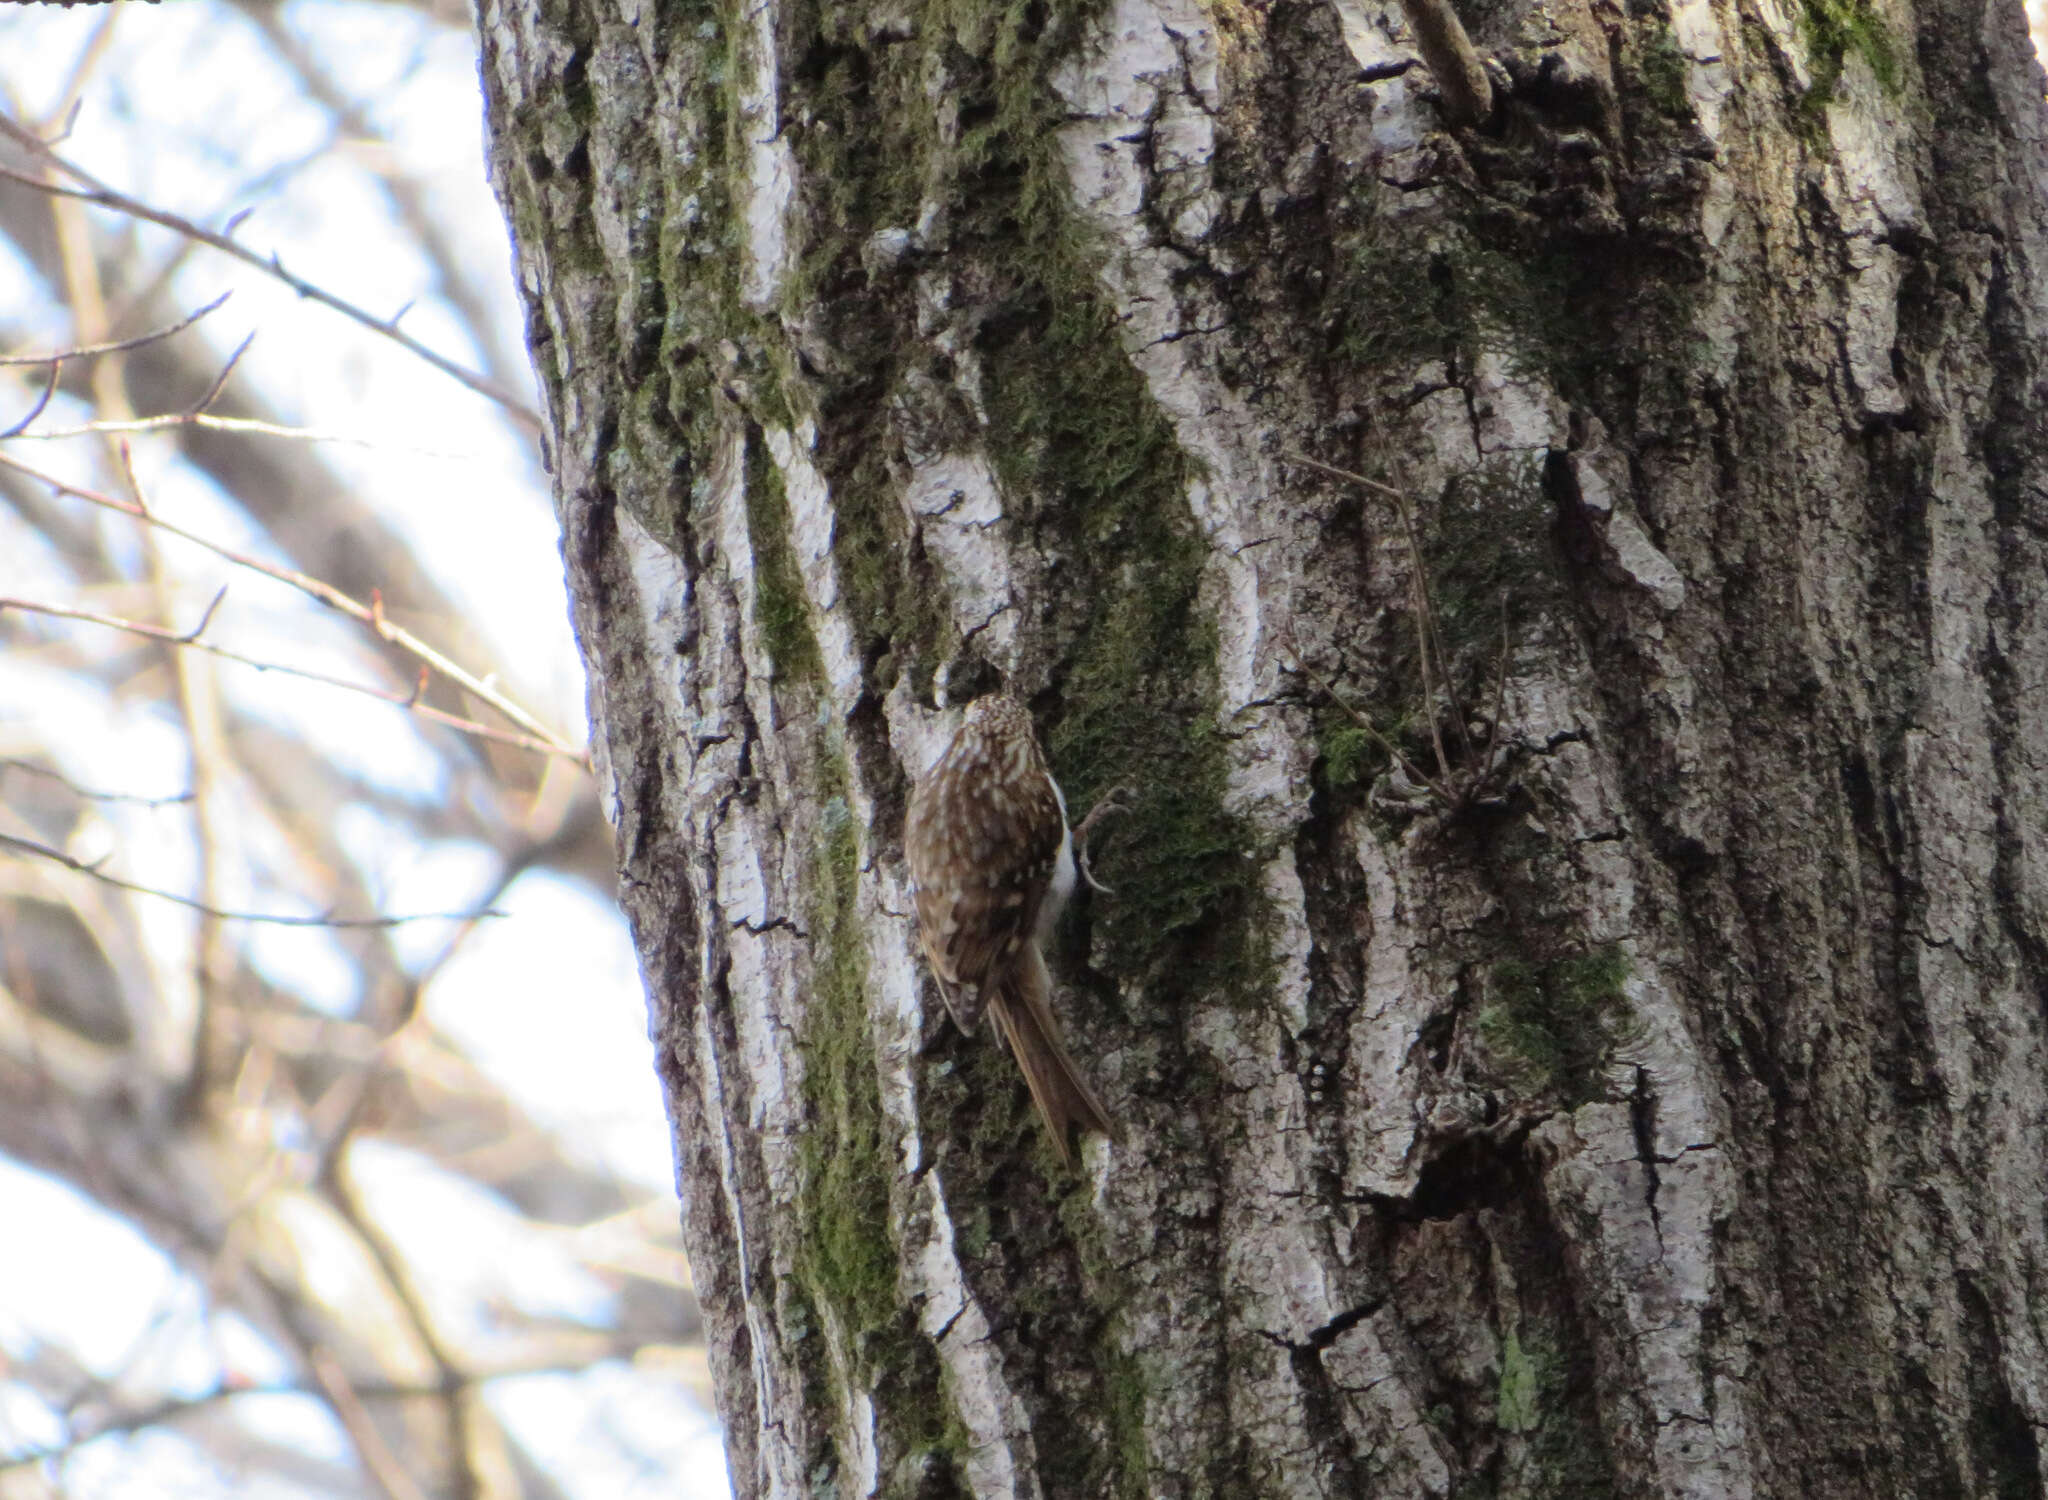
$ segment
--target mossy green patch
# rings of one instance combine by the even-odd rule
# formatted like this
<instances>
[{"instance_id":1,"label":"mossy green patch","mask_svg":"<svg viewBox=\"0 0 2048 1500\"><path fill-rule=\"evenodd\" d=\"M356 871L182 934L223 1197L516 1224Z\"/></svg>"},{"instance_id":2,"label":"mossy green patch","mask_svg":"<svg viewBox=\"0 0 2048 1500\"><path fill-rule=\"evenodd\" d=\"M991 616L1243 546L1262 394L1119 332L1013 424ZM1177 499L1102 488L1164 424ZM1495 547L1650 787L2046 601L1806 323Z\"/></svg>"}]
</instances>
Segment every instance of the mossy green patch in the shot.
<instances>
[{"instance_id":1,"label":"mossy green patch","mask_svg":"<svg viewBox=\"0 0 2048 1500\"><path fill-rule=\"evenodd\" d=\"M891 405L907 391L926 451L979 447L982 434L947 359L906 333L917 321L913 232L941 235L946 261L993 303L1033 278L1018 262L1040 227L1070 223L1063 176L1052 149L1059 104L1046 79L1094 6L1048 7L1036 0L911 0L900 20L905 36L878 37L861 16L828 0L799 0L788 9L789 53L801 60L787 83L791 110L806 122L789 136L800 163L806 237L783 297L784 322L819 329L837 358L830 368L808 372L820 405L821 463L835 476L835 553L873 688L884 692L905 669L922 696L945 652L958 647L939 578L922 558L900 500L901 454Z\"/></svg>"},{"instance_id":2,"label":"mossy green patch","mask_svg":"<svg viewBox=\"0 0 2048 1500\"><path fill-rule=\"evenodd\" d=\"M1146 1397L1148 1388L1141 1356L1125 1351L1108 1351L1103 1368L1105 1403L1104 1414L1108 1426L1114 1462L1114 1489L1109 1492L1120 1500L1147 1500L1150 1458L1146 1427Z\"/></svg>"},{"instance_id":3,"label":"mossy green patch","mask_svg":"<svg viewBox=\"0 0 2048 1500\"><path fill-rule=\"evenodd\" d=\"M895 1172L882 1109L866 999L867 955L856 904L860 867L858 830L844 796L835 793L823 806L823 836L814 868L810 907L812 983L803 1036L804 1090L811 1117L798 1149L804 1176L803 1268L817 1295L837 1314L858 1356L866 1339L897 1321L897 1254L889 1223L889 1187Z\"/></svg>"},{"instance_id":4,"label":"mossy green patch","mask_svg":"<svg viewBox=\"0 0 2048 1500\"><path fill-rule=\"evenodd\" d=\"M757 430L750 430L747 440L744 484L750 548L753 556L754 620L778 681L817 682L823 679L822 655L810 623L808 601L791 538L788 503L780 471L766 453Z\"/></svg>"},{"instance_id":5,"label":"mossy green patch","mask_svg":"<svg viewBox=\"0 0 2048 1500\"><path fill-rule=\"evenodd\" d=\"M1318 715L1318 772L1327 789L1339 791L1363 784L1387 766L1387 755L1379 740L1348 713L1333 708Z\"/></svg>"},{"instance_id":6,"label":"mossy green patch","mask_svg":"<svg viewBox=\"0 0 2048 1500\"><path fill-rule=\"evenodd\" d=\"M1610 388L1619 373L1644 364L1669 363L1672 348L1692 348L1702 268L1665 241L1643 234L1612 234L1600 216L1573 230L1557 229L1549 197L1558 163L1531 146L1497 145L1486 192L1463 223L1421 227L1380 208L1386 189L1357 191L1332 214L1331 264L1322 313L1335 357L1358 365L1384 391L1398 382L1432 377L1467 387L1484 360L1517 379L1548 384L1568 401L1584 405ZM1653 51L1646 90L1673 82L1671 65L1684 66L1683 57ZM1699 188L1680 173L1659 212L1669 214ZM1663 103L1684 104L1682 71L1677 94Z\"/></svg>"},{"instance_id":7,"label":"mossy green patch","mask_svg":"<svg viewBox=\"0 0 2048 1500\"><path fill-rule=\"evenodd\" d=\"M862 627L870 680L877 692L887 692L902 669L910 671L912 690L928 697L941 653L958 642L942 592L926 563L914 556L910 527L878 448L864 453L836 489L834 556L850 612Z\"/></svg>"},{"instance_id":8,"label":"mossy green patch","mask_svg":"<svg viewBox=\"0 0 2048 1500\"><path fill-rule=\"evenodd\" d=\"M1456 299L1456 289L1435 254L1368 216L1363 229L1340 256L1338 350L1345 358L1366 367L1391 369L1454 356L1464 344L1470 330Z\"/></svg>"},{"instance_id":9,"label":"mossy green patch","mask_svg":"<svg viewBox=\"0 0 2048 1500\"><path fill-rule=\"evenodd\" d=\"M1495 1421L1500 1431L1521 1439L1499 1492L1541 1500L1605 1500L1614 1494L1613 1469L1584 1369L1574 1370L1542 1319L1518 1333L1510 1330L1503 1339Z\"/></svg>"},{"instance_id":10,"label":"mossy green patch","mask_svg":"<svg viewBox=\"0 0 2048 1500\"><path fill-rule=\"evenodd\" d=\"M856 903L861 875L861 836L845 796L851 773L840 747L820 744L817 778L826 793L807 909L812 969L802 1042L808 1123L797 1148L803 1183L795 1283L782 1298L792 1308L816 1304L827 1310L848 1367L841 1374L849 1386L876 1394L876 1449L884 1466L881 1494L931 1500L967 1494L964 1465L971 1441L944 1389L944 1378L931 1342L920 1335L898 1292L900 1259L889 1199L899 1169L882 1103L867 997L868 954ZM842 1460L822 1450L813 1465L829 1487ZM822 1392L811 1400L814 1408L835 1411L842 1403Z\"/></svg>"},{"instance_id":11,"label":"mossy green patch","mask_svg":"<svg viewBox=\"0 0 2048 1500\"><path fill-rule=\"evenodd\" d=\"M1524 1352L1518 1334L1511 1330L1504 1338L1500 1355L1501 1366L1496 1403L1496 1425L1505 1432L1525 1433L1535 1428L1539 1420L1539 1382L1535 1365Z\"/></svg>"},{"instance_id":12,"label":"mossy green patch","mask_svg":"<svg viewBox=\"0 0 2048 1500\"><path fill-rule=\"evenodd\" d=\"M1885 95L1896 95L1902 83L1898 50L1885 23L1876 13L1869 0L1801 0L1798 26L1808 46L1812 84L1805 101L1807 109L1815 111L1832 101L1848 57L1862 57Z\"/></svg>"},{"instance_id":13,"label":"mossy green patch","mask_svg":"<svg viewBox=\"0 0 2048 1500\"><path fill-rule=\"evenodd\" d=\"M1361 366L1405 373L1425 361L1440 360L1452 371L1469 370L1483 354L1500 354L1512 368L1553 377L1590 356L1595 345L1572 303L1583 273L1577 255L1548 246L1497 245L1474 233L1448 229L1428 243L1418 243L1407 228L1389 225L1361 205L1353 214L1359 225L1339 245L1339 274L1333 281L1338 353Z\"/></svg>"},{"instance_id":14,"label":"mossy green patch","mask_svg":"<svg viewBox=\"0 0 2048 1500\"><path fill-rule=\"evenodd\" d=\"M1605 1090L1603 1071L1615 1048L1629 1039L1634 1019L1623 987L1630 971L1626 958L1617 947L1606 947L1588 955L1539 964L1513 958L1493 965L1488 978L1486 1002L1478 1017L1479 1034L1489 1048L1530 1088L1555 1094L1568 1109L1601 1097Z\"/></svg>"},{"instance_id":15,"label":"mossy green patch","mask_svg":"<svg viewBox=\"0 0 2048 1500\"><path fill-rule=\"evenodd\" d=\"M1541 457L1513 455L1488 461L1453 478L1427 516L1423 549L1431 612L1450 681L1446 684L1470 712L1490 713L1492 705L1477 700L1492 689L1501 665L1503 642L1517 642L1534 623L1563 609L1566 596L1555 541L1554 507L1543 487Z\"/></svg>"},{"instance_id":16,"label":"mossy green patch","mask_svg":"<svg viewBox=\"0 0 2048 1500\"><path fill-rule=\"evenodd\" d=\"M1120 977L1154 981L1171 976L1188 990L1247 997L1262 974L1256 837L1225 805L1227 751L1215 719L1216 651L1214 623L1197 598L1208 553L1191 520L1186 497L1193 469L1126 353L1077 244L1054 225L1040 230L1020 252L1032 276L981 350L988 375L988 440L1007 495L1034 500L1027 519L1060 563L1052 584L1069 642L1048 747L1076 818L1116 785L1132 789L1130 813L1106 828L1100 873L1117 895L1096 908L1097 929Z\"/></svg>"},{"instance_id":17,"label":"mossy green patch","mask_svg":"<svg viewBox=\"0 0 2048 1500\"><path fill-rule=\"evenodd\" d=\"M1637 61L1637 71L1649 101L1662 113L1676 118L1690 113L1688 91L1688 62L1671 27L1663 22L1649 22L1641 41Z\"/></svg>"}]
</instances>

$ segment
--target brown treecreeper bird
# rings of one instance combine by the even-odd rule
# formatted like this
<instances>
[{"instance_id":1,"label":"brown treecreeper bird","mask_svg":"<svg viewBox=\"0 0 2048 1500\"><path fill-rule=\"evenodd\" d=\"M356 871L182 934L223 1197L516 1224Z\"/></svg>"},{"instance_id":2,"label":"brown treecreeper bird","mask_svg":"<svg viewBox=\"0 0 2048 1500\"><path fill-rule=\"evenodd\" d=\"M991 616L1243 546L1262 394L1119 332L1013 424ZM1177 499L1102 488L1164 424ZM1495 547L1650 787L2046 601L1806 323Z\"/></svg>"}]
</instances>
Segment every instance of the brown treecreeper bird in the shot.
<instances>
[{"instance_id":1,"label":"brown treecreeper bird","mask_svg":"<svg viewBox=\"0 0 2048 1500\"><path fill-rule=\"evenodd\" d=\"M922 943L952 1018L963 1032L972 1036L985 1009L1008 1042L1064 1163L1073 1163L1070 1131L1075 1127L1115 1136L1112 1120L1065 1050L1050 1004L1051 981L1042 952L1076 880L1074 846L1063 797L1045 762L1028 712L1013 698L997 694L974 701L946 750L915 786L906 820L905 843Z\"/></svg>"}]
</instances>

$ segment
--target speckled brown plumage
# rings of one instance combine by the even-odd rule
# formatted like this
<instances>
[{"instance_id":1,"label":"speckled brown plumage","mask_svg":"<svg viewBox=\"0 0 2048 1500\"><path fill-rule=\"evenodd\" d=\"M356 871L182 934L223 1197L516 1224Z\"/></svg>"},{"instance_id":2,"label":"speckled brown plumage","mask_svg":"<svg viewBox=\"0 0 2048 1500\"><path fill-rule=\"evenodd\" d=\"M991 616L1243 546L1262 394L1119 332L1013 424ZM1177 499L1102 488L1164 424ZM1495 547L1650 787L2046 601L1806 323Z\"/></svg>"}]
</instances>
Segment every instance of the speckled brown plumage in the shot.
<instances>
[{"instance_id":1,"label":"speckled brown plumage","mask_svg":"<svg viewBox=\"0 0 2048 1500\"><path fill-rule=\"evenodd\" d=\"M962 1030L972 1035L986 1009L1014 1052L1063 1159L1072 1160L1068 1134L1074 1126L1114 1133L1106 1110L1080 1077L1062 1042L1050 1005L1050 981L1041 952L1075 877L1063 800L1041 753L1028 712L1012 698L997 696L976 701L948 747L915 788L906 822L905 845L923 945L949 1011Z\"/></svg>"}]
</instances>

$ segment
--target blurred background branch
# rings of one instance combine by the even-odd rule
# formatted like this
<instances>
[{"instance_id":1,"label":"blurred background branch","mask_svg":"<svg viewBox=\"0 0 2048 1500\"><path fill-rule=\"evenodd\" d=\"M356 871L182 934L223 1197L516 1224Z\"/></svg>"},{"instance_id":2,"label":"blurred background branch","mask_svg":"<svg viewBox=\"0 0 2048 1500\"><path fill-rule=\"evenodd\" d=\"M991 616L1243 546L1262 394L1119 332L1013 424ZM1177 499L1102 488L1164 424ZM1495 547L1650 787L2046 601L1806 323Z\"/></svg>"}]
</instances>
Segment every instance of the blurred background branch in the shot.
<instances>
[{"instance_id":1,"label":"blurred background branch","mask_svg":"<svg viewBox=\"0 0 2048 1500\"><path fill-rule=\"evenodd\" d=\"M483 178L469 14L448 4L204 2L178 8L10 9L0 16L0 884L0 1296L0 1500L59 1494L470 1497L726 1493L632 953L611 899L612 853L582 743L582 708L502 223Z\"/></svg>"}]
</instances>

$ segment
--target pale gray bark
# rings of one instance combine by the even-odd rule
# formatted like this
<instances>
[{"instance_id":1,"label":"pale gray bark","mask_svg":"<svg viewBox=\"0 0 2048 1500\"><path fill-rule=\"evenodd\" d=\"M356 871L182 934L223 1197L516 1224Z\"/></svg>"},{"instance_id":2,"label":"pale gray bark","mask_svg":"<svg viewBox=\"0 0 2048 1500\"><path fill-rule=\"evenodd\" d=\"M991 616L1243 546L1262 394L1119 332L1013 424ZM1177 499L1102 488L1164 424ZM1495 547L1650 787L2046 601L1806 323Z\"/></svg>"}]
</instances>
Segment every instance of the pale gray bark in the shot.
<instances>
[{"instance_id":1,"label":"pale gray bark","mask_svg":"<svg viewBox=\"0 0 2048 1500\"><path fill-rule=\"evenodd\" d=\"M2048 902L2042 756L2044 173L2040 82L2016 5L1952 1L1467 9L1498 97L1484 133L1446 133L1392 3L1004 7L701 3L485 5L482 25L495 174L515 228L593 708L676 1133L683 1204L739 1493L944 1496L2041 1495ZM1056 967L1067 1024L1128 1135L1061 1177L998 1054L948 1030L916 958L899 838L907 778L937 753L954 700L1001 680L1031 699L1073 806L1121 780L1141 787ZM1404 790L1321 679L1428 755L1408 598L1415 559L1388 503L1283 460L1296 449L1412 495L1461 711L1485 729L1507 616L1499 784L1459 809Z\"/></svg>"}]
</instances>

